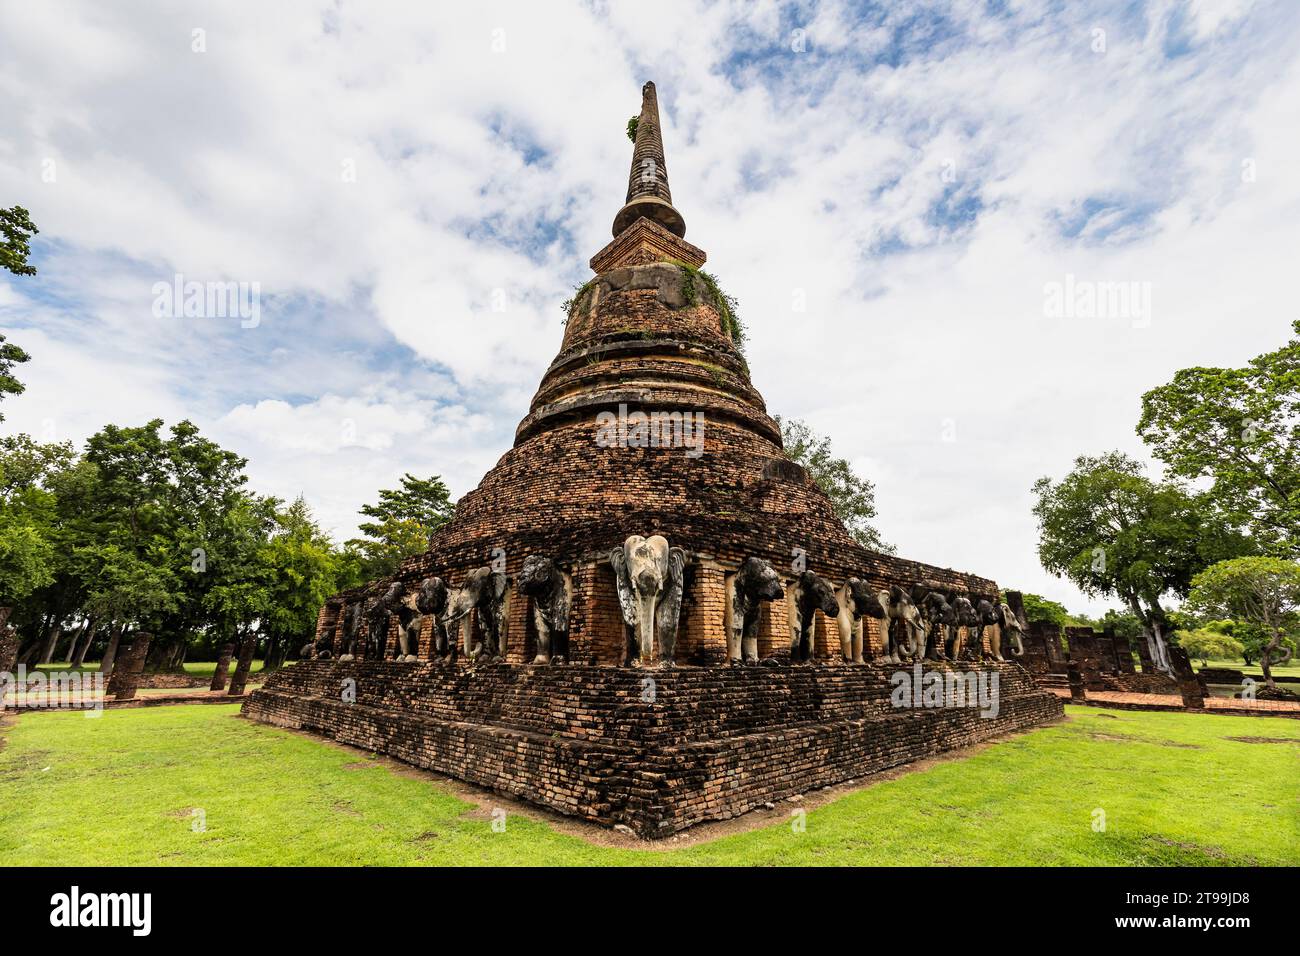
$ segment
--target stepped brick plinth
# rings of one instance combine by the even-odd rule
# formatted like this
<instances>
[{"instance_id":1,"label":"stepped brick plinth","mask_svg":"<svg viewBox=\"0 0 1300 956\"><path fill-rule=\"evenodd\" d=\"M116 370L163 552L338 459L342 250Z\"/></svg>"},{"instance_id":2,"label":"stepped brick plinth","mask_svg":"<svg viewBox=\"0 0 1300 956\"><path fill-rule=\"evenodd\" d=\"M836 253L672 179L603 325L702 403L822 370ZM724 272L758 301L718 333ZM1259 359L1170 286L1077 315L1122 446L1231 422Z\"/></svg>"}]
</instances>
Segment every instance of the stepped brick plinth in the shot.
<instances>
[{"instance_id":1,"label":"stepped brick plinth","mask_svg":"<svg viewBox=\"0 0 1300 956\"><path fill-rule=\"evenodd\" d=\"M1059 718L1064 710L1059 699L1015 664L985 664L979 673L998 678L996 715L985 717L977 706L895 707L891 669L877 666L683 667L652 674L629 668L498 666L470 668L434 663L312 661L280 670L244 706L244 714L278 726L311 731L608 827L620 823L649 838L665 837L697 823L730 818L761 806Z\"/></svg>"}]
</instances>

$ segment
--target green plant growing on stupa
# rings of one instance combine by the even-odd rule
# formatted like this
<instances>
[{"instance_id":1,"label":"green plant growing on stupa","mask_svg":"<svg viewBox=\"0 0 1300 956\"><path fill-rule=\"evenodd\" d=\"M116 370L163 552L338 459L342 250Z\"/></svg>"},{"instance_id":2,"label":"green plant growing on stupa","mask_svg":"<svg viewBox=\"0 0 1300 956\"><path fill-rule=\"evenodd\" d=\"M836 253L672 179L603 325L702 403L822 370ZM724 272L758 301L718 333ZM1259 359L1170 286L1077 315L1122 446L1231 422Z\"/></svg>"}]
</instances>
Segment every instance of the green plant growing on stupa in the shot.
<instances>
[{"instance_id":1,"label":"green plant growing on stupa","mask_svg":"<svg viewBox=\"0 0 1300 956\"><path fill-rule=\"evenodd\" d=\"M732 296L723 291L714 275L679 260L670 260L683 270L682 296L689 306L699 303L693 279L697 277L703 282L720 314L723 326L731 338L736 348L743 356L746 339L746 331L738 313L738 301Z\"/></svg>"}]
</instances>

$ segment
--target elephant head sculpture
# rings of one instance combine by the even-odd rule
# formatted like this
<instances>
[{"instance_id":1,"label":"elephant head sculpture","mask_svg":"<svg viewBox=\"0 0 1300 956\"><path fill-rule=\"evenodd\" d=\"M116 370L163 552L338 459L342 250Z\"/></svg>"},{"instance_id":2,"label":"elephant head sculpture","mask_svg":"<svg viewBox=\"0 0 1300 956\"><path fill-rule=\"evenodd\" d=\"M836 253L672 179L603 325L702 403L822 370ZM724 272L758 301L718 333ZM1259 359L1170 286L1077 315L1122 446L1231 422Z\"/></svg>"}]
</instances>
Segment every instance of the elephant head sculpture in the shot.
<instances>
[{"instance_id":1,"label":"elephant head sculpture","mask_svg":"<svg viewBox=\"0 0 1300 956\"><path fill-rule=\"evenodd\" d=\"M947 649L948 641L948 628L956 625L956 615L943 592L933 590L926 593L920 604L921 615L926 625L927 641L925 656L931 659L945 659L948 655Z\"/></svg>"},{"instance_id":2,"label":"elephant head sculpture","mask_svg":"<svg viewBox=\"0 0 1300 956\"><path fill-rule=\"evenodd\" d=\"M415 609L420 616L414 623L417 640L419 626L424 618L431 618L431 648L433 655L439 658L449 658L454 662L456 655L457 643L448 634L447 613L450 596L450 590L441 577L431 576L422 580L414 599Z\"/></svg>"},{"instance_id":3,"label":"elephant head sculpture","mask_svg":"<svg viewBox=\"0 0 1300 956\"><path fill-rule=\"evenodd\" d=\"M382 660L385 654L391 615L398 611L404 595L404 586L399 582L393 582L373 600L366 611L367 633L367 660Z\"/></svg>"},{"instance_id":4,"label":"elephant head sculpture","mask_svg":"<svg viewBox=\"0 0 1300 956\"><path fill-rule=\"evenodd\" d=\"M885 640L885 658L888 662L897 664L909 659L919 660L923 658L926 646L926 627L920 610L907 590L896 584L887 589L877 592L877 599L886 615L883 624ZM905 640L900 644L897 636L900 630Z\"/></svg>"},{"instance_id":5,"label":"elephant head sculpture","mask_svg":"<svg viewBox=\"0 0 1300 956\"><path fill-rule=\"evenodd\" d=\"M856 577L850 577L836 592L838 608L836 623L844 661L858 664L865 663L864 654L863 617L867 616L887 621L887 610L881 603L879 594L870 587L866 581Z\"/></svg>"},{"instance_id":6,"label":"elephant head sculpture","mask_svg":"<svg viewBox=\"0 0 1300 956\"><path fill-rule=\"evenodd\" d=\"M730 617L728 623L728 655L731 662L758 663L757 634L760 616L761 603L780 599L785 595L779 577L769 562L761 558L751 556L745 559L736 574L730 592Z\"/></svg>"},{"instance_id":7,"label":"elephant head sculpture","mask_svg":"<svg viewBox=\"0 0 1300 956\"><path fill-rule=\"evenodd\" d=\"M980 619L970 599L962 595L957 595L951 601L956 623L949 629L953 646L951 655L955 660L963 654L976 659L982 659L982 629ZM967 628L964 642L958 628Z\"/></svg>"},{"instance_id":8,"label":"elephant head sculpture","mask_svg":"<svg viewBox=\"0 0 1300 956\"><path fill-rule=\"evenodd\" d=\"M674 659L676 634L684 586L685 552L679 548L671 548L664 537L655 534L648 538L633 534L610 553L610 561L614 568L619 601L629 636L628 663L645 665L659 661L672 665Z\"/></svg>"},{"instance_id":9,"label":"elephant head sculpture","mask_svg":"<svg viewBox=\"0 0 1300 956\"><path fill-rule=\"evenodd\" d=\"M803 571L794 580L787 590L788 608L791 632L790 658L792 663L805 663L811 660L813 653L813 637L816 611L820 610L832 621L839 616L839 604L833 587L828 580L810 571Z\"/></svg>"},{"instance_id":10,"label":"elephant head sculpture","mask_svg":"<svg viewBox=\"0 0 1300 956\"><path fill-rule=\"evenodd\" d=\"M1025 629L1024 625L1009 605L1004 602L995 607L998 627L991 639L993 657L998 660L1004 660L1001 654L1001 639L1005 637L1010 640L1010 647L1012 655L1018 657L1023 656L1025 652L1023 640Z\"/></svg>"},{"instance_id":11,"label":"elephant head sculpture","mask_svg":"<svg viewBox=\"0 0 1300 956\"><path fill-rule=\"evenodd\" d=\"M343 638L342 651L339 657L339 661L349 661L354 659L358 635L364 615L364 607L363 602L358 601L345 606L342 616L343 624Z\"/></svg>"},{"instance_id":12,"label":"elephant head sculpture","mask_svg":"<svg viewBox=\"0 0 1300 956\"><path fill-rule=\"evenodd\" d=\"M509 579L505 573L495 572L490 567L480 567L467 573L464 583L450 596L447 625L460 622L462 648L467 658L476 661L491 661L505 656L507 647L507 626L509 591ZM475 618L485 639L479 644L473 644Z\"/></svg>"},{"instance_id":13,"label":"elephant head sculpture","mask_svg":"<svg viewBox=\"0 0 1300 956\"><path fill-rule=\"evenodd\" d=\"M525 558L517 583L519 592L532 600L533 616L537 634L537 648L533 664L564 663L568 657L569 616L572 588L569 578L549 556L534 554Z\"/></svg>"}]
</instances>

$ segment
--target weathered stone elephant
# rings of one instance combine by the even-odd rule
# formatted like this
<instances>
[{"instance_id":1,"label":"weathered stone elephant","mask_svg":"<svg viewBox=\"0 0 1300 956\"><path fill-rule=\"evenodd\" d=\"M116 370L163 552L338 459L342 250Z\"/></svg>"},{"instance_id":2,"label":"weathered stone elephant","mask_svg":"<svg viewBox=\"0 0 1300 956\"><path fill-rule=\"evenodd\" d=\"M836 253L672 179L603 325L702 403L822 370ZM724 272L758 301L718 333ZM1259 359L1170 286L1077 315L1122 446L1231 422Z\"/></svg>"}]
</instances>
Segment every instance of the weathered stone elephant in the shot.
<instances>
[{"instance_id":1,"label":"weathered stone elephant","mask_svg":"<svg viewBox=\"0 0 1300 956\"><path fill-rule=\"evenodd\" d=\"M921 614L926 626L927 644L924 656L932 660L943 660L949 656L950 629L956 625L956 614L943 592L932 590L925 594L920 603Z\"/></svg>"},{"instance_id":2,"label":"weathered stone elephant","mask_svg":"<svg viewBox=\"0 0 1300 956\"><path fill-rule=\"evenodd\" d=\"M370 605L366 612L367 632L367 660L382 660L385 653L391 616L400 609L405 587L399 582L392 582Z\"/></svg>"},{"instance_id":3,"label":"weathered stone elephant","mask_svg":"<svg viewBox=\"0 0 1300 956\"><path fill-rule=\"evenodd\" d=\"M954 661L963 656L981 660L983 652L981 635L982 631L979 617L972 602L965 595L955 595L951 602L956 622L949 627L950 648L949 655ZM967 629L964 639L959 628Z\"/></svg>"},{"instance_id":4,"label":"weathered stone elephant","mask_svg":"<svg viewBox=\"0 0 1300 956\"><path fill-rule=\"evenodd\" d=\"M414 662L418 660L420 620L422 616L416 607L418 591L405 591L393 612L398 620L398 648L394 659L403 662Z\"/></svg>"},{"instance_id":5,"label":"weathered stone elephant","mask_svg":"<svg viewBox=\"0 0 1300 956\"><path fill-rule=\"evenodd\" d=\"M448 631L447 613L450 596L450 591L442 577L432 576L422 580L414 600L414 606L420 616L413 622L414 640L411 646L418 647L418 635L423 620L427 618L431 619L431 647L432 655L443 659L449 657L453 663L457 655L457 643Z\"/></svg>"},{"instance_id":6,"label":"weathered stone elephant","mask_svg":"<svg viewBox=\"0 0 1300 956\"><path fill-rule=\"evenodd\" d=\"M488 566L469 571L463 584L451 594L447 625L459 622L462 648L467 658L476 661L489 661L505 657L507 648L508 628L509 579L505 573L492 571ZM475 618L485 638L480 644L473 644Z\"/></svg>"},{"instance_id":7,"label":"weathered stone elephant","mask_svg":"<svg viewBox=\"0 0 1300 956\"><path fill-rule=\"evenodd\" d=\"M627 662L635 666L661 662L671 665L674 660L676 634L684 586L685 552L679 548L671 548L664 537L655 534L648 538L632 534L623 545L612 550L609 559L615 570L617 591L624 620L628 630Z\"/></svg>"},{"instance_id":8,"label":"weathered stone elephant","mask_svg":"<svg viewBox=\"0 0 1300 956\"><path fill-rule=\"evenodd\" d=\"M361 600L346 606L343 612L343 646L339 661L350 661L354 659L358 635L364 615L364 604Z\"/></svg>"},{"instance_id":9,"label":"weathered stone elephant","mask_svg":"<svg viewBox=\"0 0 1300 956\"><path fill-rule=\"evenodd\" d=\"M882 627L884 638L884 658L888 663L898 664L910 659L920 660L924 657L926 645L926 627L919 609L907 590L895 584L888 589L876 592L878 602L884 614ZM900 644L898 637L900 631L905 641Z\"/></svg>"},{"instance_id":10,"label":"weathered stone elephant","mask_svg":"<svg viewBox=\"0 0 1300 956\"><path fill-rule=\"evenodd\" d=\"M828 580L810 571L805 571L798 575L786 590L791 635L790 656L791 663L805 663L813 659L815 612L820 609L830 620L838 619L839 607L834 588Z\"/></svg>"},{"instance_id":11,"label":"weathered stone elephant","mask_svg":"<svg viewBox=\"0 0 1300 956\"><path fill-rule=\"evenodd\" d=\"M835 593L839 610L836 621L842 656L847 663L865 663L864 616L871 617L884 622L881 626L887 633L889 620L887 607L881 600L881 595L887 593L874 590L865 580L851 576Z\"/></svg>"},{"instance_id":12,"label":"weathered stone elephant","mask_svg":"<svg viewBox=\"0 0 1300 956\"><path fill-rule=\"evenodd\" d=\"M1024 625L1008 604L1002 603L995 607L996 621L998 629L994 631L991 640L991 648L994 659L1005 660L1001 653L1001 642L1003 638L1009 639L1011 652L1013 656L1019 657L1024 655L1025 650L1023 640L1025 629Z\"/></svg>"},{"instance_id":13,"label":"weathered stone elephant","mask_svg":"<svg viewBox=\"0 0 1300 956\"><path fill-rule=\"evenodd\" d=\"M736 662L757 663L759 659L757 644L757 633L760 617L760 604L783 598L784 592L779 577L768 561L751 555L742 563L734 578L728 597L728 611L727 632L729 661Z\"/></svg>"},{"instance_id":14,"label":"weathered stone elephant","mask_svg":"<svg viewBox=\"0 0 1300 956\"><path fill-rule=\"evenodd\" d=\"M571 577L558 568L549 556L533 554L525 558L517 583L520 592L533 601L533 617L537 634L537 646L533 664L563 664L568 660L569 616L572 597Z\"/></svg>"}]
</instances>

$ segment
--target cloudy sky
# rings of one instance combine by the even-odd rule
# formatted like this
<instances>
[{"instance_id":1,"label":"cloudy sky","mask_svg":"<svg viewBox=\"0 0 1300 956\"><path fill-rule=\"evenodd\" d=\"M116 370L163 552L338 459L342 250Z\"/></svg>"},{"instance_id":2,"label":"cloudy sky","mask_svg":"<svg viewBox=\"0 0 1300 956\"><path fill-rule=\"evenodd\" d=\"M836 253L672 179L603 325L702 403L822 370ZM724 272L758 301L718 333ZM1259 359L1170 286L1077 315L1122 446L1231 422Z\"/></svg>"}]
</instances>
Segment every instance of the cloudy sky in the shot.
<instances>
[{"instance_id":1,"label":"cloudy sky","mask_svg":"<svg viewBox=\"0 0 1300 956\"><path fill-rule=\"evenodd\" d=\"M3 429L79 443L103 424L188 419L246 458L255 489L289 498L302 492L340 539L354 533L357 508L405 472L442 474L459 497L503 454L562 333L560 302L584 279L623 198L631 149L623 130L647 78L657 82L674 199L723 286L740 300L753 376L773 412L806 419L877 484L881 531L906 557L977 572L1093 612L1102 607L1038 568L1029 487L1039 475L1061 476L1078 453L1144 449L1134 434L1140 394L1189 364L1238 364L1288 338L1300 233L1300 3L1272 2L673 3L51 2L0 1L0 206L25 205L40 228L33 278L0 278L0 331L31 352L25 395L5 402ZM184 279L259 283L260 321L157 315L154 285ZM1104 287L1134 293L1089 310L1086 295Z\"/></svg>"}]
</instances>

